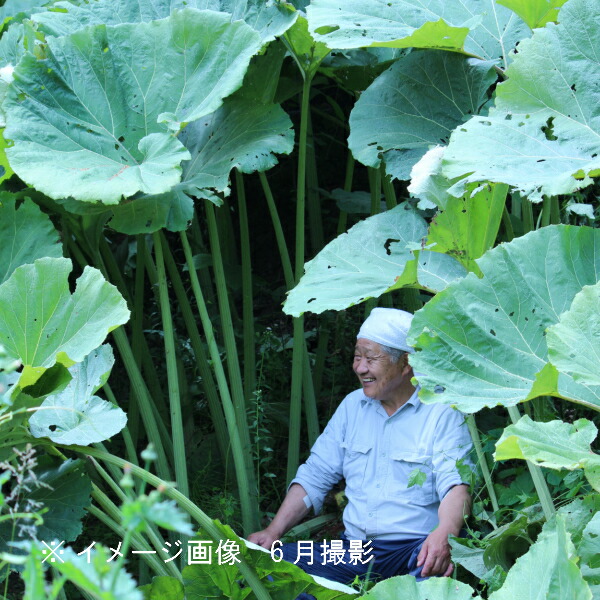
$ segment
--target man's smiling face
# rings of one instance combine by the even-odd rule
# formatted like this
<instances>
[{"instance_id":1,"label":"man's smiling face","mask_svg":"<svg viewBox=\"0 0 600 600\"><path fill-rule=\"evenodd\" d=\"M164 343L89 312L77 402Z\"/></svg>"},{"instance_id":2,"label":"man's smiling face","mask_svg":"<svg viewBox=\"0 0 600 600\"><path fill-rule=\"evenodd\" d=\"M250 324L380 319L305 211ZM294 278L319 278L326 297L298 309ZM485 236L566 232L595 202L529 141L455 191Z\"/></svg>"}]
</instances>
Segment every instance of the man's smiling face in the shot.
<instances>
[{"instance_id":1,"label":"man's smiling face","mask_svg":"<svg viewBox=\"0 0 600 600\"><path fill-rule=\"evenodd\" d=\"M406 365L406 359L404 355L394 363L391 356L382 350L379 344L368 339L360 338L356 342L353 365L353 369L360 381L366 396L385 402L393 402L401 392L401 385L403 381L403 372Z\"/></svg>"}]
</instances>

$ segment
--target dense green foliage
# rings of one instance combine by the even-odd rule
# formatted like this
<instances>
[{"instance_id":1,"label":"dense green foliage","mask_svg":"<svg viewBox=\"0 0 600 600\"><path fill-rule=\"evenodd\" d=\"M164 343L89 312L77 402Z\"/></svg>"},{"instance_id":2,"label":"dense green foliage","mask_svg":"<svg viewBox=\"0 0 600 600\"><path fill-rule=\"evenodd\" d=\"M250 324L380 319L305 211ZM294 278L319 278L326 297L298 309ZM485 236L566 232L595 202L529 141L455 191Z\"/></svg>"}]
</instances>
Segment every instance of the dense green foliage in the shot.
<instances>
[{"instance_id":1,"label":"dense green foliage","mask_svg":"<svg viewBox=\"0 0 600 600\"><path fill-rule=\"evenodd\" d=\"M599 239L596 222L600 168L598 0L427 0L422 2L370 0L192 0L7 1L0 10L0 237L0 563L4 598L113 600L234 598L291 599L304 590L323 600L362 594L374 600L393 598L600 598L600 465L594 420L600 408ZM474 507L469 538L450 540L459 580L400 577L376 584L355 582L355 589L319 580L244 543L239 536L259 529L276 508L290 478L342 396L351 389L349 358L358 322L376 303L416 311L410 335L422 401L451 403L467 413L482 480L473 480ZM187 564L187 541L200 539L239 544L239 563ZM291 535L305 539L315 531L336 538L337 505L330 512L296 527ZM52 539L68 544L60 561L43 561ZM166 546L184 548L179 560L165 560Z\"/></svg>"}]
</instances>

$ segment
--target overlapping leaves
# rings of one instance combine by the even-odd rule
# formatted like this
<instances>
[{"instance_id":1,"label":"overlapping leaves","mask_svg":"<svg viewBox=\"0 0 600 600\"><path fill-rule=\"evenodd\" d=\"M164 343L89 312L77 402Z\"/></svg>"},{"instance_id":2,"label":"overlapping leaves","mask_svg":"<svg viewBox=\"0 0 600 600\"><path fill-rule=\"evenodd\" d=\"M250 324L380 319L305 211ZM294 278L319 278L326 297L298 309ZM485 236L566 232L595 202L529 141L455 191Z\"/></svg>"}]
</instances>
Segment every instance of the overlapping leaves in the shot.
<instances>
[{"instance_id":1,"label":"overlapping leaves","mask_svg":"<svg viewBox=\"0 0 600 600\"><path fill-rule=\"evenodd\" d=\"M600 254L597 250L600 239L598 230L583 227L553 226L536 231L489 251L477 262L484 278L471 274L440 293L415 315L411 331L412 343L422 351L411 357L411 364L423 375L420 379L423 399L455 404L467 413L498 404L511 405L538 395L558 395L594 407L600 406L600 388L579 383L566 373L559 373L548 362L546 328L558 322L560 315L569 309L575 296L583 286L597 283L600 267Z\"/></svg>"},{"instance_id":2,"label":"overlapping leaves","mask_svg":"<svg viewBox=\"0 0 600 600\"><path fill-rule=\"evenodd\" d=\"M495 104L487 117L475 117L453 133L444 161L444 171L449 178L464 176L463 180L455 186L457 193L463 191L465 183L487 181L507 183L534 200L546 195L567 194L588 185L593 177L600 174L600 105L597 100L596 82L600 79L600 62L597 51L600 35L596 22L598 7L594 0L569 0L560 11L560 23L536 30L532 38L521 43L513 62L506 72L508 79L497 86Z\"/></svg>"},{"instance_id":3,"label":"overlapping leaves","mask_svg":"<svg viewBox=\"0 0 600 600\"><path fill-rule=\"evenodd\" d=\"M6 136L14 141L14 146L7 151L11 165L21 178L53 198L72 196L80 200L114 203L138 192L158 194L168 191L181 179L181 160L189 158L189 153L168 129L177 130L182 122L193 121L218 109L223 99L240 86L251 56L260 48L260 36L243 22L230 23L228 14L184 9L165 19L148 23L90 27L66 37L48 39L48 57L41 61L27 54L14 71L15 79L4 102L8 121Z\"/></svg>"}]
</instances>

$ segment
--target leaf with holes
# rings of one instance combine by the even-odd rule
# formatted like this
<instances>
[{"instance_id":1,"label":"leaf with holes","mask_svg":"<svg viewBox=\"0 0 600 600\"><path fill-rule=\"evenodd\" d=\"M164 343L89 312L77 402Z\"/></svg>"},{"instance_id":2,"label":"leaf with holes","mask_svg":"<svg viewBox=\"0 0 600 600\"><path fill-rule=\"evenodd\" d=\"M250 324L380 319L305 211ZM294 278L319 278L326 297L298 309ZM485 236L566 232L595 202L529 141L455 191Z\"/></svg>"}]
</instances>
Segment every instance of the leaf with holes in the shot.
<instances>
[{"instance_id":1,"label":"leaf with holes","mask_svg":"<svg viewBox=\"0 0 600 600\"><path fill-rule=\"evenodd\" d=\"M83 361L69 368L72 379L66 388L57 394L50 395L44 400L39 409L29 420L30 431L34 437L47 437L56 443L86 445L103 441L117 434L126 425L127 417L122 409L94 395L95 391L101 387L107 380L114 363L113 351L109 345L104 345L88 355Z\"/></svg>"},{"instance_id":2,"label":"leaf with holes","mask_svg":"<svg viewBox=\"0 0 600 600\"><path fill-rule=\"evenodd\" d=\"M437 291L455 277L465 275L464 269L453 257L422 250L417 262L411 248L421 248L427 235L427 223L406 202L391 210L365 219L331 242L312 260L305 264L305 273L297 286L290 291L284 306L284 312L296 316L306 311L318 313L328 310L340 310L371 297L377 297L387 291L407 286L432 285L431 289Z\"/></svg>"},{"instance_id":3,"label":"leaf with holes","mask_svg":"<svg viewBox=\"0 0 600 600\"><path fill-rule=\"evenodd\" d=\"M34 262L37 258L48 257L62 257L62 251L58 233L54 228L48 216L44 214L32 200L25 198L18 208L15 196L7 192L0 192L0 238L3 242L0 246L0 284L4 282L18 266Z\"/></svg>"},{"instance_id":4,"label":"leaf with holes","mask_svg":"<svg viewBox=\"0 0 600 600\"><path fill-rule=\"evenodd\" d=\"M33 383L37 377L25 382L30 370L38 376L58 361L64 364L79 362L102 343L109 332L129 319L129 313L125 301L115 287L106 282L99 271L87 266L77 281L75 292L70 294L68 278L72 268L71 261L63 258L41 258L30 264L19 267L0 287L0 340L9 355L22 361L26 368L21 377L21 386Z\"/></svg>"},{"instance_id":5,"label":"leaf with holes","mask_svg":"<svg viewBox=\"0 0 600 600\"><path fill-rule=\"evenodd\" d=\"M24 56L17 67L4 104L7 120L6 137L15 142L7 151L11 166L23 180L55 199L72 196L79 200L117 204L120 199L137 193L158 194L168 191L181 179L181 161L189 158L189 153L173 134L184 123L194 121L218 109L225 98L240 86L252 55L260 49L260 36L242 21L230 23L228 14L184 9L165 19L146 23L91 27L61 38L48 37L47 58L40 60L31 55Z\"/></svg>"},{"instance_id":6,"label":"leaf with holes","mask_svg":"<svg viewBox=\"0 0 600 600\"><path fill-rule=\"evenodd\" d=\"M507 52L530 33L528 27L511 11L496 4L494 0L465 0L461 2L446 2L442 0L426 0L416 3L406 0L356 0L349 2L342 0L313 0L307 8L310 30L315 39L326 44L331 48L344 49L371 46L412 47L463 51L486 60L502 61L504 67Z\"/></svg>"},{"instance_id":7,"label":"leaf with holes","mask_svg":"<svg viewBox=\"0 0 600 600\"><path fill-rule=\"evenodd\" d=\"M492 249L476 262L484 277L478 278L473 272L441 292L416 313L410 331L410 341L419 351L411 357L411 365L420 373L421 396L424 401L454 404L465 412L474 412L486 406L501 404L507 406L541 395L557 395L594 408L600 407L600 387L584 385L576 381L567 373L559 373L548 361L546 329L559 321L560 315L570 308L575 296L583 286L596 283L600 265L600 231L585 227L549 226Z\"/></svg>"},{"instance_id":8,"label":"leaf with holes","mask_svg":"<svg viewBox=\"0 0 600 600\"><path fill-rule=\"evenodd\" d=\"M444 173L450 178L463 177L450 191L461 196L467 183L474 182L496 182L508 184L535 201L546 195L551 196L570 193L590 184L593 177L600 175L600 104L597 99L597 82L600 78L600 63L597 52L600 41L600 30L596 23L598 8L596 0L571 0L560 10L560 23L536 30L532 38L521 42L518 53L506 72L507 80L496 87L495 106L486 117L475 117L453 132L444 159Z\"/></svg>"},{"instance_id":9,"label":"leaf with holes","mask_svg":"<svg viewBox=\"0 0 600 600\"><path fill-rule=\"evenodd\" d=\"M471 115L478 114L488 99L487 90L496 81L496 74L491 63L465 57L455 53L427 50L410 52L406 57L402 57L383 73L361 94L350 115L350 133L348 144L355 158L364 164L373 167L378 167L383 159L386 166L386 172L401 180L409 179L412 166L423 156L432 145L447 143L452 130L469 119Z\"/></svg>"}]
</instances>

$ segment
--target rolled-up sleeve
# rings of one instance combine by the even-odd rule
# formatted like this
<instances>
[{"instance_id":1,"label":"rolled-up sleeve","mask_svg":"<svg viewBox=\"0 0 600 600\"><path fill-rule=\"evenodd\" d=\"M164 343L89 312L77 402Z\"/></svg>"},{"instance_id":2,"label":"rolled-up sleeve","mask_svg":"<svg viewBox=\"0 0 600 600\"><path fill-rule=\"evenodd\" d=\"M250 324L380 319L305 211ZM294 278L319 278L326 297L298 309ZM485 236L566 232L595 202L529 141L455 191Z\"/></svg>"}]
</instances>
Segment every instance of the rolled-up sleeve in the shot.
<instances>
[{"instance_id":1,"label":"rolled-up sleeve","mask_svg":"<svg viewBox=\"0 0 600 600\"><path fill-rule=\"evenodd\" d=\"M290 486L296 483L302 485L314 510L315 514L320 514L325 496L328 492L342 477L344 450L341 446L345 428L344 409L341 405L329 422L326 428L316 441L306 462L299 467L295 478L291 481Z\"/></svg>"},{"instance_id":2,"label":"rolled-up sleeve","mask_svg":"<svg viewBox=\"0 0 600 600\"><path fill-rule=\"evenodd\" d=\"M463 483L467 484L471 483L467 477L462 477L457 464L463 465L473 471L474 466L470 458L470 453L472 449L472 442L465 419L465 415L456 410L448 410L443 412L436 425L432 462L435 475L435 483L437 494L441 501L452 487Z\"/></svg>"}]
</instances>

